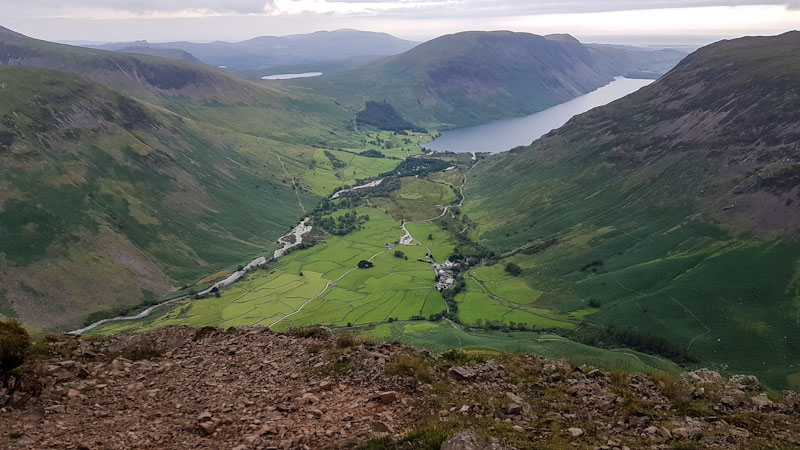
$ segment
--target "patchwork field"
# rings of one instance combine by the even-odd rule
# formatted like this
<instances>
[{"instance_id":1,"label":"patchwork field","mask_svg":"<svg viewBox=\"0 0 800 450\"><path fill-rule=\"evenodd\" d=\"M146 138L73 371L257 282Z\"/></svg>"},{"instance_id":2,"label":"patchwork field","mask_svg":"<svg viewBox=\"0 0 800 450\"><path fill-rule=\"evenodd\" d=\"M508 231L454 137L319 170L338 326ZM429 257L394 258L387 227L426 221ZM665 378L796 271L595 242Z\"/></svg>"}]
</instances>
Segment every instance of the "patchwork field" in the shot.
<instances>
[{"instance_id":1,"label":"patchwork field","mask_svg":"<svg viewBox=\"0 0 800 450\"><path fill-rule=\"evenodd\" d=\"M141 330L176 324L207 326L271 325L276 329L319 323L342 326L349 324L379 323L392 319L404 319L441 312L445 308L440 294L434 290L434 273L429 264L417 260L427 255L425 248L416 244L389 249L386 245L396 242L402 234L401 223L376 208L362 207L357 210L358 215L368 215L369 219L362 229L341 237L335 236L311 248L290 253L268 268L254 272L246 279L221 292L220 298L190 301L138 322L117 322L95 330L103 333L134 329ZM356 268L360 260L369 260L375 265L367 269ZM395 249L402 251L406 257L394 256Z\"/></svg>"}]
</instances>

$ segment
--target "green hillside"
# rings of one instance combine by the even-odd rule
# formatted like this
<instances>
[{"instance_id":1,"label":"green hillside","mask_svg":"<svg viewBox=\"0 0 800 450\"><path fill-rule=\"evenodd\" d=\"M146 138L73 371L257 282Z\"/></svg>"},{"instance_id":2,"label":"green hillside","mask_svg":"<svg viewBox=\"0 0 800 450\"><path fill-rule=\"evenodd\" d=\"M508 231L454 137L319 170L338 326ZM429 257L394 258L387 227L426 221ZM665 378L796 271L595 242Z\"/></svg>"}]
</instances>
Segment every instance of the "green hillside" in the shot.
<instances>
[{"instance_id":1,"label":"green hillside","mask_svg":"<svg viewBox=\"0 0 800 450\"><path fill-rule=\"evenodd\" d=\"M35 327L63 330L81 325L88 318L111 314L150 301L184 285L271 252L276 238L284 233L334 189L392 169L399 161L356 155L370 146L351 135L352 146L333 151L348 163L346 168L332 168L320 149L259 136L259 129L247 134L244 125L217 111L208 111L208 122L195 121L147 104L71 74L38 69L0 66L0 215L0 313ZM326 141L335 129L303 129L299 113L292 113L301 128L274 129L290 142L305 134ZM289 114L287 110L277 112L261 107L261 114ZM339 108L339 118L350 114ZM310 109L317 104L304 99Z\"/></svg>"},{"instance_id":2,"label":"green hillside","mask_svg":"<svg viewBox=\"0 0 800 450\"><path fill-rule=\"evenodd\" d=\"M332 96L357 111L368 101L386 102L395 107L402 117L417 125L432 128L444 128L479 124L494 120L527 115L569 100L606 84L616 75L638 74L654 68L672 67L683 55L676 53L660 53L626 49L611 49L588 47L568 35L545 36L504 31L489 32L466 32L443 36L424 43L402 54L371 62L350 70L311 79L293 80L290 84L311 88L316 93Z\"/></svg>"},{"instance_id":3,"label":"green hillside","mask_svg":"<svg viewBox=\"0 0 800 450\"><path fill-rule=\"evenodd\" d=\"M591 310L574 337L603 345L641 345L660 349L677 357L733 373L754 373L775 387L796 387L800 367L800 287L797 282L800 257L798 196L800 189L796 158L800 132L796 111L800 110L800 59L796 51L800 43L800 33L794 32L775 37L740 39L713 44L690 55L662 79L632 95L574 118L566 125L526 147L483 160L471 174L466 187L464 211L476 225L469 232L474 239L522 267L521 280L542 293L531 305L563 314Z\"/></svg>"}]
</instances>

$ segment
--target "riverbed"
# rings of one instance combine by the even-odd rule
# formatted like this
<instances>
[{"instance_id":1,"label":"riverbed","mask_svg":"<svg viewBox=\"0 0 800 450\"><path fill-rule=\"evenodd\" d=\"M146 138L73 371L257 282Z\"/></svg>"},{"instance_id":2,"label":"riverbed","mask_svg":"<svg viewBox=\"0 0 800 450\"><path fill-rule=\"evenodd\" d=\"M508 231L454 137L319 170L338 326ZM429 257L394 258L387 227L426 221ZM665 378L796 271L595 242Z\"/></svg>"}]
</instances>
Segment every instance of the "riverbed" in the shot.
<instances>
[{"instance_id":1,"label":"riverbed","mask_svg":"<svg viewBox=\"0 0 800 450\"><path fill-rule=\"evenodd\" d=\"M594 91L569 101L528 116L446 131L434 141L421 145L426 149L434 151L469 152L489 152L494 153L506 151L518 146L527 145L550 131L563 125L574 116L585 112L598 106L602 106L636 91L654 81L646 79L631 79L617 76L612 82Z\"/></svg>"}]
</instances>

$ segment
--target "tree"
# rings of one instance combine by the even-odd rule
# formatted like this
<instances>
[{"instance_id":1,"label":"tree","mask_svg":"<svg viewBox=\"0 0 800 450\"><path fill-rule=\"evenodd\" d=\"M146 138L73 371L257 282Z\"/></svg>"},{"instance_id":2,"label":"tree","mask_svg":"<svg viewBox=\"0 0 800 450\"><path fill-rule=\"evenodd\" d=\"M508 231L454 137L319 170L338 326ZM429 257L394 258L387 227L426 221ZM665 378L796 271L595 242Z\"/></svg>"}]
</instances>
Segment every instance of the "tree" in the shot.
<instances>
[{"instance_id":1,"label":"tree","mask_svg":"<svg viewBox=\"0 0 800 450\"><path fill-rule=\"evenodd\" d=\"M400 258L404 258L405 256L404 252L403 252L400 250L395 250L394 255L396 257Z\"/></svg>"},{"instance_id":2,"label":"tree","mask_svg":"<svg viewBox=\"0 0 800 450\"><path fill-rule=\"evenodd\" d=\"M505 269L506 272L514 276L518 276L521 272L522 271L520 267L516 264L511 262L506 264Z\"/></svg>"},{"instance_id":3,"label":"tree","mask_svg":"<svg viewBox=\"0 0 800 450\"><path fill-rule=\"evenodd\" d=\"M240 272L244 270L244 266L240 265L237 267L237 271Z\"/></svg>"},{"instance_id":4,"label":"tree","mask_svg":"<svg viewBox=\"0 0 800 450\"><path fill-rule=\"evenodd\" d=\"M373 267L375 265L371 262L366 260L362 260L358 262L358 268L363 269L365 269Z\"/></svg>"},{"instance_id":5,"label":"tree","mask_svg":"<svg viewBox=\"0 0 800 450\"><path fill-rule=\"evenodd\" d=\"M428 238L428 240L433 240L433 235L429 233Z\"/></svg>"}]
</instances>

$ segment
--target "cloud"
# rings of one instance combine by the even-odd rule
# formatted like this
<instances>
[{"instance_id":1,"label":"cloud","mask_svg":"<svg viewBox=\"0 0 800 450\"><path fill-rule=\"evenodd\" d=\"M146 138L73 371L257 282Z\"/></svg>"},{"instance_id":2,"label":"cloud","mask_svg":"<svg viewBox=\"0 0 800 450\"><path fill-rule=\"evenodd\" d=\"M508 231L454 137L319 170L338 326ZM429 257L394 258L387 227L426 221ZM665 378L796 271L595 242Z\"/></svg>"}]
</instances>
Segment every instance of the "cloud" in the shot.
<instances>
[{"instance_id":1,"label":"cloud","mask_svg":"<svg viewBox=\"0 0 800 450\"><path fill-rule=\"evenodd\" d=\"M450 14L463 17L538 15L542 14L583 13L651 9L717 6L778 5L793 9L800 9L800 0L608 0L604 1L590 0L362 0L25 0L0 0L0 10L20 16L37 17L93 14L104 15L170 15L191 11L204 15L233 14L271 14L328 13L412 16L432 15L440 18Z\"/></svg>"},{"instance_id":2,"label":"cloud","mask_svg":"<svg viewBox=\"0 0 800 450\"><path fill-rule=\"evenodd\" d=\"M789 9L800 9L800 0L678 0L674 1L658 0L541 0L537 1L525 0L285 0L292 3L315 4L320 8L337 9L330 5L358 5L366 12L375 12L420 15L434 14L438 17L450 14L479 17L492 16L504 16L587 13L655 9L666 9L700 7L770 5L784 6ZM307 6L305 10L314 10ZM355 8L351 7L345 9L352 10Z\"/></svg>"},{"instance_id":3,"label":"cloud","mask_svg":"<svg viewBox=\"0 0 800 450\"><path fill-rule=\"evenodd\" d=\"M77 10L82 12L89 11L102 11L123 13L142 14L175 13L185 11L202 11L219 14L259 14L269 12L274 9L274 0L27 0L23 3L16 0L0 0L0 9L15 11L19 14L27 11L30 16L46 14L60 14L66 11Z\"/></svg>"}]
</instances>

